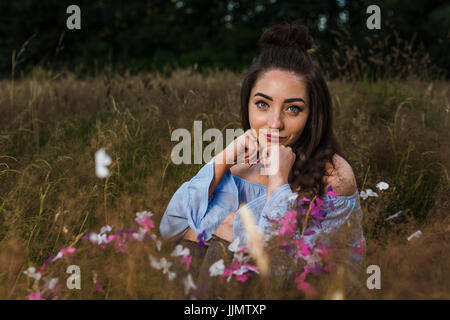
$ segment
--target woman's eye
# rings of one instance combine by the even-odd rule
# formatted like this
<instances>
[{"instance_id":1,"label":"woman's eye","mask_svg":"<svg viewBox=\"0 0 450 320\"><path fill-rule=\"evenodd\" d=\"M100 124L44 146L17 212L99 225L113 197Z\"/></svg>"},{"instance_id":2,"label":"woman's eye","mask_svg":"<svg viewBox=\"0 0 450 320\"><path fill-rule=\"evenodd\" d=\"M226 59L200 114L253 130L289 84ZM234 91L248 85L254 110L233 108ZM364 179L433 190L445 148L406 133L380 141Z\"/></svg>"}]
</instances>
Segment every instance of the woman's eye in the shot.
<instances>
[{"instance_id":1,"label":"woman's eye","mask_svg":"<svg viewBox=\"0 0 450 320\"><path fill-rule=\"evenodd\" d=\"M288 109L293 113L297 114L298 113L303 110L299 107L297 106L290 106Z\"/></svg>"},{"instance_id":2,"label":"woman's eye","mask_svg":"<svg viewBox=\"0 0 450 320\"><path fill-rule=\"evenodd\" d=\"M288 109L291 113L296 114L297 114L303 110L299 107L295 105L291 105L293 106L288 107ZM254 104L260 109L265 109L269 106L263 101L259 101Z\"/></svg>"},{"instance_id":3,"label":"woman's eye","mask_svg":"<svg viewBox=\"0 0 450 320\"><path fill-rule=\"evenodd\" d=\"M258 101L257 103L256 101L256 106L260 109L265 109L267 105L264 101ZM262 104L263 104L263 106L259 105Z\"/></svg>"}]
</instances>

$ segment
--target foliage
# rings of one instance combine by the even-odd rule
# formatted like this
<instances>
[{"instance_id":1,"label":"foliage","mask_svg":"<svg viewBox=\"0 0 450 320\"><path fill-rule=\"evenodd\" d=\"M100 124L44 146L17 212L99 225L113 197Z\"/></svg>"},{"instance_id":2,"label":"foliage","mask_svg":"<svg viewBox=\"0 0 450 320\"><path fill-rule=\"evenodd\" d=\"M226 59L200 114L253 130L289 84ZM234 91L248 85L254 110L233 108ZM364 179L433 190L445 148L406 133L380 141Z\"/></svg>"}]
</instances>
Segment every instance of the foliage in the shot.
<instances>
[{"instance_id":1,"label":"foliage","mask_svg":"<svg viewBox=\"0 0 450 320\"><path fill-rule=\"evenodd\" d=\"M413 59L403 59L403 55L425 47L427 52L417 58L428 58L435 69L432 76L448 76L449 27L448 20L450 6L444 1L410 1L406 4L401 0L377 2L381 9L382 30L367 30L366 25L366 10L372 1L301 1L249 0L231 1L227 0L209 1L178 0L166 1L130 1L114 0L78 1L81 11L81 30L68 30L66 26L66 8L73 3L67 0L53 0L43 1L21 0L12 2L2 1L0 7L3 18L0 22L0 72L3 77L9 77L13 68L22 73L28 73L37 66L60 71L68 70L80 76L129 72L135 74L141 71L165 71L197 65L200 71L217 68L240 72L245 69L257 53L257 41L262 31L270 25L284 21L301 20L310 28L317 45L316 55L325 71L333 78L339 76L343 70L339 60L335 62L335 51L345 50L359 56L353 58L342 55L341 59L359 59L359 63L368 63L388 70L395 64L404 68L415 67ZM385 75L370 67L366 70L357 70L377 78ZM18 60L16 55L29 39L25 51ZM411 46L406 48L399 46L399 39ZM380 46L391 52L381 53L376 49ZM336 42L336 32L346 35ZM319 25L320 18L326 18L326 25ZM394 40L390 24L398 34ZM341 43L345 40L344 44L348 49L342 48ZM408 75L415 74L410 69Z\"/></svg>"}]
</instances>

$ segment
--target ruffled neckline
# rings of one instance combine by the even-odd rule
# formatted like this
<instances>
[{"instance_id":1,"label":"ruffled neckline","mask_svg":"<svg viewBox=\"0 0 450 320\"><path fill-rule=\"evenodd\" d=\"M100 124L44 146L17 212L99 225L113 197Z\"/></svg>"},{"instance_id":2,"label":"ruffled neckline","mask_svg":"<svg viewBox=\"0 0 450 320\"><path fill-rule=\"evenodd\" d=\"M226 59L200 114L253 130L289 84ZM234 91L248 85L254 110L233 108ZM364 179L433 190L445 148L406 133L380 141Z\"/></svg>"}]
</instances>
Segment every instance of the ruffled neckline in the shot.
<instances>
[{"instance_id":1,"label":"ruffled neckline","mask_svg":"<svg viewBox=\"0 0 450 320\"><path fill-rule=\"evenodd\" d=\"M331 197L327 194L329 193L325 193L324 197L329 198L335 198L350 199L354 198L358 196L359 192L358 187L355 192L352 195L346 196L339 195Z\"/></svg>"},{"instance_id":2,"label":"ruffled neckline","mask_svg":"<svg viewBox=\"0 0 450 320\"><path fill-rule=\"evenodd\" d=\"M232 174L232 176L237 178L247 183L255 185L265 189L267 188L267 186L253 182L240 177Z\"/></svg>"},{"instance_id":3,"label":"ruffled neckline","mask_svg":"<svg viewBox=\"0 0 450 320\"><path fill-rule=\"evenodd\" d=\"M352 195L345 196L339 195L331 197L327 194L329 193L325 193L324 198L328 198L328 199L332 198L345 199L352 199L358 196L359 192L358 187ZM237 178L242 181L249 184L255 185L261 188L267 189L267 186L257 183L247 180L238 176L232 174L233 177Z\"/></svg>"}]
</instances>

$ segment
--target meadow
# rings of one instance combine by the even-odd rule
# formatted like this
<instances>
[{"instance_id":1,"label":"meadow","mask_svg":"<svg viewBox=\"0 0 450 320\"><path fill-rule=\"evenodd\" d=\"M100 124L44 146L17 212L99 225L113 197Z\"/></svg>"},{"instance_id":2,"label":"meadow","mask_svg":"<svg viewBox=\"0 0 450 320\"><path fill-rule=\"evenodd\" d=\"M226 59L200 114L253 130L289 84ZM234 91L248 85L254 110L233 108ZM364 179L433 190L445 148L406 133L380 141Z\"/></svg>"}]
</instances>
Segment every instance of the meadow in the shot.
<instances>
[{"instance_id":1,"label":"meadow","mask_svg":"<svg viewBox=\"0 0 450 320\"><path fill-rule=\"evenodd\" d=\"M69 73L57 73L37 67L28 76L0 80L0 299L18 299L39 298L76 299L187 299L196 295L185 291L185 278L188 272L170 256L174 245L159 242L159 222L174 191L198 172L202 165L174 165L169 156L175 143L170 140L173 129L186 128L192 132L194 120L202 120L203 131L209 128L239 128L240 88L243 74L213 70L201 73L192 68L170 72L133 75L101 75L81 79ZM225 285L221 298L274 299L450 299L450 276L449 163L450 155L449 138L450 87L447 81L427 81L412 78L407 80L392 79L351 81L335 80L328 82L333 101L335 133L358 181L358 191L373 189L379 196L360 200L364 215L363 224L367 247L358 289L350 295L342 294L343 276L339 270L323 278L318 295L306 295L292 283L288 290L281 290L274 281L256 279L250 289L239 290L240 281L214 278ZM97 233L107 224L122 236L140 225L150 235L142 241L131 241L124 250L120 239L112 237L103 248L89 240L88 234ZM105 179L96 178L94 155L101 147L111 156L110 175ZM379 265L381 272L381 289L367 289L365 268L370 265ZM81 289L66 289L66 267L77 264L81 271ZM170 281L170 272L150 266L149 255L171 258L176 278ZM38 281L23 273L30 267L46 267ZM151 220L135 220L137 212L152 212ZM387 182L390 188L380 191L375 187L379 181ZM64 248L77 248L62 252L62 259L48 261ZM407 240L417 229L423 233L420 237ZM385 219L401 211L395 218Z\"/></svg>"}]
</instances>

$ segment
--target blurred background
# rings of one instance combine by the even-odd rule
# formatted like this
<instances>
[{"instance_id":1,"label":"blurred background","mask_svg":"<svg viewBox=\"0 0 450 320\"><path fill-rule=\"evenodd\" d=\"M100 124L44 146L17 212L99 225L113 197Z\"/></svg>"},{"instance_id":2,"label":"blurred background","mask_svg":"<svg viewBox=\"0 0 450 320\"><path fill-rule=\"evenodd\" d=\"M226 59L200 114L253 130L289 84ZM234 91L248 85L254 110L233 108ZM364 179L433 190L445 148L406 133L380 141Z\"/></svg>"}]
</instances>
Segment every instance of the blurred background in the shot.
<instances>
[{"instance_id":1,"label":"blurred background","mask_svg":"<svg viewBox=\"0 0 450 320\"><path fill-rule=\"evenodd\" d=\"M87 0L83 1L49 0L44 1L19 0L0 2L0 71L3 76L10 76L12 55L16 55L16 72L26 72L38 65L55 70L69 70L79 75L92 74L96 72L117 72L168 71L195 65L201 71L207 68L214 68L240 71L248 66L257 52L257 39L265 28L280 21L299 19L309 27L316 42L316 57L324 70L331 78L344 75L355 78L384 76L387 72L397 76L404 76L408 73L424 75L424 67L435 76L448 76L450 68L448 56L450 31L450 2L441 0L391 0L387 1L309 0L243 0L239 1L221 0L149 0L135 1L113 0ZM381 10L382 25L380 30L370 30L366 29L367 7L372 4L378 5ZM65 8L76 3L81 9L81 30L68 30L66 26L68 15ZM27 49L17 56L25 42Z\"/></svg>"}]
</instances>

